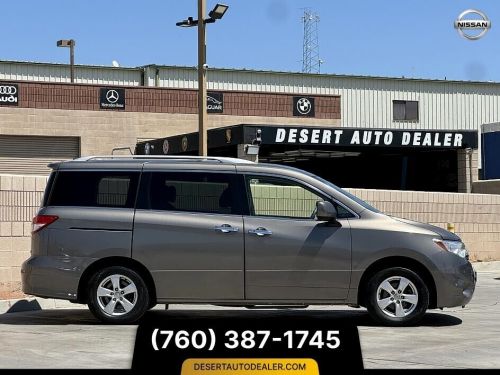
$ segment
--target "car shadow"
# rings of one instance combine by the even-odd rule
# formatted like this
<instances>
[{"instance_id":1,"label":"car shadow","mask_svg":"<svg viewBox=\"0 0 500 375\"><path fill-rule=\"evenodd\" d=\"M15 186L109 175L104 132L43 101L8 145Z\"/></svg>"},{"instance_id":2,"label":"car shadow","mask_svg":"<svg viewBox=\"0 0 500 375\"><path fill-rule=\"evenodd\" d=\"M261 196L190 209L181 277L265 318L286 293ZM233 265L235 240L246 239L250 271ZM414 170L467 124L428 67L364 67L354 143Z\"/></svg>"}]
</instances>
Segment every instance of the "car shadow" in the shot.
<instances>
[{"instance_id":1,"label":"car shadow","mask_svg":"<svg viewBox=\"0 0 500 375\"><path fill-rule=\"evenodd\" d=\"M251 310L229 309L205 310L198 309L174 310L158 310L149 310L137 324L141 324L150 321L159 321L171 319L188 321L192 319L230 319L241 320L267 318L279 320L281 318L291 318L295 320L325 320L328 324L357 326L362 327L377 327L381 325L371 320L365 309L353 310L295 310L291 309L283 310ZM13 325L103 325L86 309L49 309L33 311L0 314L0 324ZM460 325L463 321L455 316L440 312L428 312L417 326L426 327L441 327Z\"/></svg>"}]
</instances>

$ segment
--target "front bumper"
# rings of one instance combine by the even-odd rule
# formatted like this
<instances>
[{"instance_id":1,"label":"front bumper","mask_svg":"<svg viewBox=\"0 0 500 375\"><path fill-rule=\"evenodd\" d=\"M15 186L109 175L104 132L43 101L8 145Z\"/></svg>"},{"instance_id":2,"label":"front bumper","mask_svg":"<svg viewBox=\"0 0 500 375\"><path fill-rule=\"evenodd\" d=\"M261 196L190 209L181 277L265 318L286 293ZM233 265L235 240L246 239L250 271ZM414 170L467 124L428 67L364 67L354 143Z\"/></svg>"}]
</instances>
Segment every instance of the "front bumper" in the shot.
<instances>
[{"instance_id":1,"label":"front bumper","mask_svg":"<svg viewBox=\"0 0 500 375\"><path fill-rule=\"evenodd\" d=\"M457 263L453 267L449 267L436 275L437 299L437 308L464 306L470 302L473 296L477 279L477 275L470 262L469 262L457 257Z\"/></svg>"},{"instance_id":2,"label":"front bumper","mask_svg":"<svg viewBox=\"0 0 500 375\"><path fill-rule=\"evenodd\" d=\"M73 301L77 299L78 284L84 269L87 268L81 263L88 263L88 261L82 262L83 258L56 257L47 256L32 256L23 263L21 268L22 288L23 292L27 294L36 296L60 299L64 299Z\"/></svg>"}]
</instances>

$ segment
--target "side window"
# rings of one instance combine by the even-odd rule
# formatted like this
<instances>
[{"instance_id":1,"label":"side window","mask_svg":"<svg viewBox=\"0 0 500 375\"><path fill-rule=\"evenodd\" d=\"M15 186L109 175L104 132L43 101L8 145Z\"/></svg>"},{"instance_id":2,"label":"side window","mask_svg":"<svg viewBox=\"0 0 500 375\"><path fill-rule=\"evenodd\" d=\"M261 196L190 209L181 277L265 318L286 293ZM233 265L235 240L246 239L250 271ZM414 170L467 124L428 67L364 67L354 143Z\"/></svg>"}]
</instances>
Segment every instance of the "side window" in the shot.
<instances>
[{"instance_id":1,"label":"side window","mask_svg":"<svg viewBox=\"0 0 500 375\"><path fill-rule=\"evenodd\" d=\"M258 216L287 217L302 219L314 219L316 211L316 202L325 200L326 198L307 188L293 181L285 179L271 177L253 176L247 176L246 179L248 189L250 193L250 206L253 210L253 215ZM338 218L348 218L353 217L353 214L343 207L333 202L338 211Z\"/></svg>"},{"instance_id":2,"label":"side window","mask_svg":"<svg viewBox=\"0 0 500 375\"><path fill-rule=\"evenodd\" d=\"M104 207L133 208L136 195L139 172L130 172L126 171L122 172L90 171L59 171L54 182L54 186L50 195L48 205L51 206L71 206Z\"/></svg>"},{"instance_id":3,"label":"side window","mask_svg":"<svg viewBox=\"0 0 500 375\"><path fill-rule=\"evenodd\" d=\"M58 172L53 171L50 175L47 182L43 198L41 204L42 208L43 207L47 206L48 200L52 190L55 177L57 173Z\"/></svg>"},{"instance_id":4,"label":"side window","mask_svg":"<svg viewBox=\"0 0 500 375\"><path fill-rule=\"evenodd\" d=\"M111 177L105 177L100 180L98 184L97 193L97 202L99 206L125 206L127 201L130 182L130 178L127 176L115 176Z\"/></svg>"},{"instance_id":5,"label":"side window","mask_svg":"<svg viewBox=\"0 0 500 375\"><path fill-rule=\"evenodd\" d=\"M138 208L171 211L181 211L220 214L244 214L249 211L245 207L242 177L235 174L225 173L179 172L148 172L143 174L143 181Z\"/></svg>"},{"instance_id":6,"label":"side window","mask_svg":"<svg viewBox=\"0 0 500 375\"><path fill-rule=\"evenodd\" d=\"M247 176L247 183L251 196L251 205L254 215L259 216L290 217L304 219L313 219L315 216L316 202L324 200L324 198L295 182L290 180L271 177L251 176Z\"/></svg>"}]
</instances>

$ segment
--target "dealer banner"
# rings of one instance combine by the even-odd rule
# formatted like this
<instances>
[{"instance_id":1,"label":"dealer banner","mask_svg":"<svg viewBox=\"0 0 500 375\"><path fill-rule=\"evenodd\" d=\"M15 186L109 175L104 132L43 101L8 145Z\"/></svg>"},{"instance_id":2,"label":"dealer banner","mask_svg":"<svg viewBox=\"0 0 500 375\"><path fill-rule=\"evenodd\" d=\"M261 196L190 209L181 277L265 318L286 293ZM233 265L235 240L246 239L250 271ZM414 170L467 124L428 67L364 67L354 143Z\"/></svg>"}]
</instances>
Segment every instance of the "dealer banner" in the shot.
<instances>
[{"instance_id":1,"label":"dealer banner","mask_svg":"<svg viewBox=\"0 0 500 375\"><path fill-rule=\"evenodd\" d=\"M477 133L473 131L442 131L408 130L367 129L345 128L318 128L296 127L266 127L262 129L262 143L267 144L328 145L351 146L396 147L418 147L441 148L467 148L465 147L477 148Z\"/></svg>"},{"instance_id":2,"label":"dealer banner","mask_svg":"<svg viewBox=\"0 0 500 375\"><path fill-rule=\"evenodd\" d=\"M336 374L340 370L349 370L359 372L363 367L358 331L354 322L343 315L323 311L289 314L285 312L250 312L234 314L230 311L225 312L223 317L210 311L197 311L195 315L176 312L151 311L139 325L136 338L132 367L133 371L154 368L165 369L168 374L191 375L223 375L228 374L254 375L280 374L287 375L305 375Z\"/></svg>"}]
</instances>

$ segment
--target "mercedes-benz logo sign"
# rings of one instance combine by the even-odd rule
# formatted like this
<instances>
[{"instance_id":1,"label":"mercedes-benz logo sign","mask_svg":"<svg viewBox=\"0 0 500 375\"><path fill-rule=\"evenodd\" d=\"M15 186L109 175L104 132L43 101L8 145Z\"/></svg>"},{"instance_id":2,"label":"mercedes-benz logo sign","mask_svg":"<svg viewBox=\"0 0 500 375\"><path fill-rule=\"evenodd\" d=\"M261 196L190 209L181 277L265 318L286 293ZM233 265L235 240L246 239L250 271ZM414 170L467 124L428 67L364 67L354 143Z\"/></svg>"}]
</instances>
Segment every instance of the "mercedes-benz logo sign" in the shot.
<instances>
[{"instance_id":1,"label":"mercedes-benz logo sign","mask_svg":"<svg viewBox=\"0 0 500 375\"><path fill-rule=\"evenodd\" d=\"M461 36L469 40L477 40L483 37L486 33L491 27L491 22L486 15L482 12L478 10L469 9L462 12L454 23L454 26L457 30ZM465 17L469 15L474 15L479 16L479 20L478 18L471 19Z\"/></svg>"},{"instance_id":2,"label":"mercedes-benz logo sign","mask_svg":"<svg viewBox=\"0 0 500 375\"><path fill-rule=\"evenodd\" d=\"M117 91L115 90L108 90L106 94L106 99L108 102L113 104L117 102L119 98L119 95Z\"/></svg>"},{"instance_id":3,"label":"mercedes-benz logo sign","mask_svg":"<svg viewBox=\"0 0 500 375\"><path fill-rule=\"evenodd\" d=\"M0 94L7 95L15 95L17 92L17 90L15 86L12 86L0 85Z\"/></svg>"},{"instance_id":4,"label":"mercedes-benz logo sign","mask_svg":"<svg viewBox=\"0 0 500 375\"><path fill-rule=\"evenodd\" d=\"M312 109L312 105L309 99L305 98L302 98L298 100L296 106L299 113L303 115L307 115L311 110Z\"/></svg>"}]
</instances>

